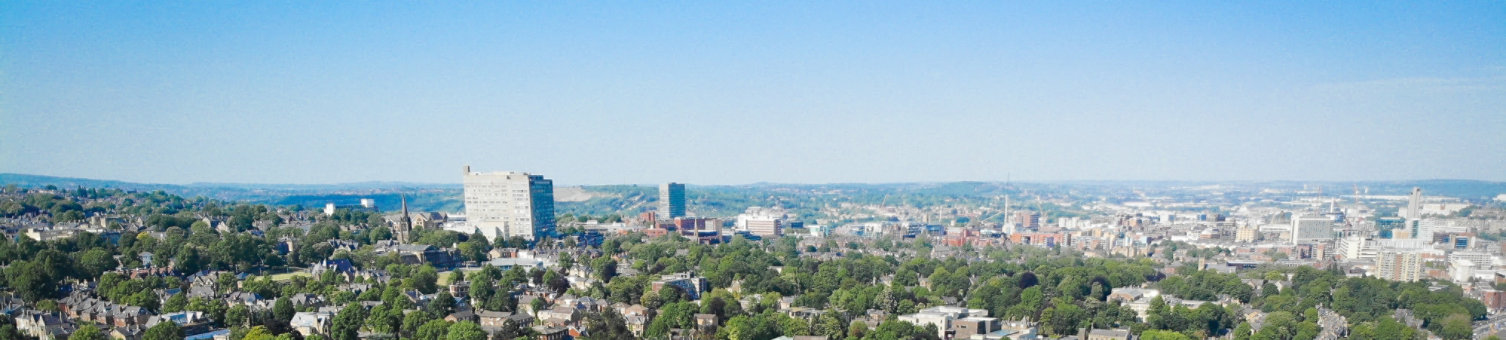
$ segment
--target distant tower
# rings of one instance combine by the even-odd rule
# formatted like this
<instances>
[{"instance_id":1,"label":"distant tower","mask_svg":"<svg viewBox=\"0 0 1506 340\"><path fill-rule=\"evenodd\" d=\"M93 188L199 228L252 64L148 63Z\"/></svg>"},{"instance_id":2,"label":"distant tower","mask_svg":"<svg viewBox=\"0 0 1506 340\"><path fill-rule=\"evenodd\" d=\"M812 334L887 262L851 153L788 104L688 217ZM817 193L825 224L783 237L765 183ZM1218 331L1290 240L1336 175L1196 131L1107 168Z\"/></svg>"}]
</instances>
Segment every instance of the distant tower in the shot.
<instances>
[{"instance_id":1,"label":"distant tower","mask_svg":"<svg viewBox=\"0 0 1506 340\"><path fill-rule=\"evenodd\" d=\"M1015 233L1016 229L1012 219L1014 215L1011 215L1010 206L1010 197L1006 194L1004 198L1004 224L1005 224L1003 232L1011 234Z\"/></svg>"},{"instance_id":2,"label":"distant tower","mask_svg":"<svg viewBox=\"0 0 1506 340\"><path fill-rule=\"evenodd\" d=\"M686 214L684 184L671 182L660 185L659 210L659 215L666 219L673 219L679 217L684 217Z\"/></svg>"},{"instance_id":3,"label":"distant tower","mask_svg":"<svg viewBox=\"0 0 1506 340\"><path fill-rule=\"evenodd\" d=\"M402 216L393 234L397 241L401 243L406 243L410 242L410 237L412 230L411 218L410 218L405 195L400 195Z\"/></svg>"},{"instance_id":4,"label":"distant tower","mask_svg":"<svg viewBox=\"0 0 1506 340\"><path fill-rule=\"evenodd\" d=\"M1422 202L1422 190L1418 187L1414 187L1409 200L1406 219L1415 220L1420 219L1420 210Z\"/></svg>"}]
</instances>

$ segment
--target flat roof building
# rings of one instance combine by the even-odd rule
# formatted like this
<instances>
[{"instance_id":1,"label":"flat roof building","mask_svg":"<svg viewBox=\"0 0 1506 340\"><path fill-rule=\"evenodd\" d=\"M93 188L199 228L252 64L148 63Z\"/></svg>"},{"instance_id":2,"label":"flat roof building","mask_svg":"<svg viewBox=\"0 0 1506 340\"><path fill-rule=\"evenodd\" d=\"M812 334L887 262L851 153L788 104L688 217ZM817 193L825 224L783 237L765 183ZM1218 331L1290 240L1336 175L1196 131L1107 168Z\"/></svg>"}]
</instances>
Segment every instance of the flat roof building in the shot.
<instances>
[{"instance_id":1,"label":"flat roof building","mask_svg":"<svg viewBox=\"0 0 1506 340\"><path fill-rule=\"evenodd\" d=\"M1333 222L1331 218L1320 216L1304 216L1291 218L1292 229L1291 236L1293 246L1307 242L1320 242L1334 239L1332 226Z\"/></svg>"},{"instance_id":2,"label":"flat roof building","mask_svg":"<svg viewBox=\"0 0 1506 340\"><path fill-rule=\"evenodd\" d=\"M494 240L498 237L509 237L518 236L530 240L554 235L556 230L552 181L541 176L522 172L493 172L489 173L473 172L468 165L464 170L464 201L468 224L476 228L489 240Z\"/></svg>"}]
</instances>

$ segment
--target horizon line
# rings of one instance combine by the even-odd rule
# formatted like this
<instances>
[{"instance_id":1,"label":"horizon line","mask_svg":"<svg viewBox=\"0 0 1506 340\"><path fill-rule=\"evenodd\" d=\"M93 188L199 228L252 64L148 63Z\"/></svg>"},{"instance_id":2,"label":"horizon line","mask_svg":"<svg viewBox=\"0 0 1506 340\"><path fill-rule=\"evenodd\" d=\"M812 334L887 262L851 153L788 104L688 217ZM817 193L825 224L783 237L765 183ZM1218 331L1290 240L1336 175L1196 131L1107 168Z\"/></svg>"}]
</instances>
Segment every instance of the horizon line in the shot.
<instances>
[{"instance_id":1,"label":"horizon line","mask_svg":"<svg viewBox=\"0 0 1506 340\"><path fill-rule=\"evenodd\" d=\"M1428 178L1423 179L1355 180L1319 180L1273 179L1264 180L1238 179L1213 180L1201 179L1180 180L1176 179L1081 179L1059 180L958 180L924 181L862 182L775 182L765 181L737 184L697 184L685 182L675 182L699 187L775 185L879 185L972 183L1005 184L1022 183L1031 184L1084 183L1148 182L1216 184L1300 183L1395 183L1445 181L1478 182L1500 184L1506 184L1506 181L1459 178ZM0 172L0 176L19 176L42 177L65 180L80 180L123 183L123 184L192 187L233 186L349 186L356 185L389 184L412 186L453 186L464 185L460 182L420 182L385 180L374 180L328 183L273 183L227 182L158 183L123 180ZM559 185L569 187L639 185L654 186L662 183L567 184ZM1 184L13 184L7 181Z\"/></svg>"}]
</instances>

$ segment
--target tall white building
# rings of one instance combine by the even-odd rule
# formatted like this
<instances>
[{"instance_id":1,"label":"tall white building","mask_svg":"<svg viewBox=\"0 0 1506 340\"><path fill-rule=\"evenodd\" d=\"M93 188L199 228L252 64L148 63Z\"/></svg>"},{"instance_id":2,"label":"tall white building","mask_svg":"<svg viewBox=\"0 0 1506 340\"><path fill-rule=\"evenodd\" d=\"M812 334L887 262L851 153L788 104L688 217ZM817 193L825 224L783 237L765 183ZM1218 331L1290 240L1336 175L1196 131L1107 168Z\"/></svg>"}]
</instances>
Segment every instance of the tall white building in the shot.
<instances>
[{"instance_id":1,"label":"tall white building","mask_svg":"<svg viewBox=\"0 0 1506 340\"><path fill-rule=\"evenodd\" d=\"M541 176L520 172L474 172L466 165L464 173L464 199L467 223L478 230L490 241L500 237L520 236L530 240L554 235L556 230L552 181Z\"/></svg>"},{"instance_id":2,"label":"tall white building","mask_svg":"<svg viewBox=\"0 0 1506 340\"><path fill-rule=\"evenodd\" d=\"M1319 242L1333 239L1332 223L1332 219L1324 216L1302 216L1292 218L1292 234L1291 238L1294 244L1301 244L1305 242Z\"/></svg>"},{"instance_id":3,"label":"tall white building","mask_svg":"<svg viewBox=\"0 0 1506 340\"><path fill-rule=\"evenodd\" d=\"M1405 218L1409 220L1417 220L1421 218L1421 211L1420 211L1422 203L1422 190L1418 187L1414 187L1409 198L1406 214Z\"/></svg>"}]
</instances>

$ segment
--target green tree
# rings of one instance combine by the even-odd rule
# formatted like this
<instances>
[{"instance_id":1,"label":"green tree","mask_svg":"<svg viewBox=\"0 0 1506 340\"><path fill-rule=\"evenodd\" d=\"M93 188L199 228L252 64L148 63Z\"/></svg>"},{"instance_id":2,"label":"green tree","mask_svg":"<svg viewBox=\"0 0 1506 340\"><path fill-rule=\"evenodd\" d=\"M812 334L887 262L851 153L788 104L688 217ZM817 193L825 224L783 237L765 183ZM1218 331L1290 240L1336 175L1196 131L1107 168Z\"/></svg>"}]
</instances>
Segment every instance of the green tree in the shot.
<instances>
[{"instance_id":1,"label":"green tree","mask_svg":"<svg viewBox=\"0 0 1506 340\"><path fill-rule=\"evenodd\" d=\"M332 340L358 340L358 333L366 318L366 311L360 304L351 303L339 311L334 318L331 333Z\"/></svg>"},{"instance_id":2,"label":"green tree","mask_svg":"<svg viewBox=\"0 0 1506 340\"><path fill-rule=\"evenodd\" d=\"M530 303L530 307L535 317L545 308L546 302L541 299L535 299Z\"/></svg>"},{"instance_id":3,"label":"green tree","mask_svg":"<svg viewBox=\"0 0 1506 340\"><path fill-rule=\"evenodd\" d=\"M149 328L143 333L142 340L181 340L185 336L182 329L174 322L161 322L156 325Z\"/></svg>"},{"instance_id":4,"label":"green tree","mask_svg":"<svg viewBox=\"0 0 1506 340\"><path fill-rule=\"evenodd\" d=\"M445 320L430 320L418 328L415 334L415 339L424 340L446 340L447 338L450 323Z\"/></svg>"},{"instance_id":5,"label":"green tree","mask_svg":"<svg viewBox=\"0 0 1506 340\"><path fill-rule=\"evenodd\" d=\"M182 311L188 306L188 301L187 294L179 293L168 298L161 308L163 313L173 313Z\"/></svg>"},{"instance_id":6,"label":"green tree","mask_svg":"<svg viewBox=\"0 0 1506 340\"><path fill-rule=\"evenodd\" d=\"M119 266L119 262L114 258L110 251L100 248L95 248L86 251L79 255L79 266L85 276L89 278L96 278L105 272L112 270Z\"/></svg>"},{"instance_id":7,"label":"green tree","mask_svg":"<svg viewBox=\"0 0 1506 340\"><path fill-rule=\"evenodd\" d=\"M1233 330L1232 336L1236 340L1247 340L1251 337L1252 333L1252 327L1248 323L1242 322Z\"/></svg>"},{"instance_id":8,"label":"green tree","mask_svg":"<svg viewBox=\"0 0 1506 340\"><path fill-rule=\"evenodd\" d=\"M149 290L142 290L136 292L128 297L125 302L130 305L139 306L154 311L160 311L160 305L159 298L156 294Z\"/></svg>"},{"instance_id":9,"label":"green tree","mask_svg":"<svg viewBox=\"0 0 1506 340\"><path fill-rule=\"evenodd\" d=\"M449 327L446 338L448 340L487 340L487 335L478 324L468 321L461 321L453 324Z\"/></svg>"},{"instance_id":10,"label":"green tree","mask_svg":"<svg viewBox=\"0 0 1506 340\"><path fill-rule=\"evenodd\" d=\"M1439 335L1448 340L1460 340L1471 339L1473 335L1473 330L1469 316L1465 314L1453 314L1443 319L1443 323L1442 330Z\"/></svg>"},{"instance_id":11,"label":"green tree","mask_svg":"<svg viewBox=\"0 0 1506 340\"><path fill-rule=\"evenodd\" d=\"M7 275L12 275L7 278L10 286L26 300L33 301L41 300L55 296L57 292L57 283L63 278L53 275L56 271L39 262L33 261L15 261L5 271Z\"/></svg>"},{"instance_id":12,"label":"green tree","mask_svg":"<svg viewBox=\"0 0 1506 340\"><path fill-rule=\"evenodd\" d=\"M1191 338L1181 333L1167 330L1148 330L1140 334L1140 340L1191 340Z\"/></svg>"},{"instance_id":13,"label":"green tree","mask_svg":"<svg viewBox=\"0 0 1506 340\"><path fill-rule=\"evenodd\" d=\"M294 307L287 297L280 297L274 302L273 311L273 316L278 322L287 323L291 321L295 313Z\"/></svg>"},{"instance_id":14,"label":"green tree","mask_svg":"<svg viewBox=\"0 0 1506 340\"><path fill-rule=\"evenodd\" d=\"M257 326L249 329L249 331L239 340L274 340L278 338L268 331L264 326Z\"/></svg>"},{"instance_id":15,"label":"green tree","mask_svg":"<svg viewBox=\"0 0 1506 340\"><path fill-rule=\"evenodd\" d=\"M597 312L589 313L584 317L587 321L587 329L591 331L588 333L584 340L630 340L634 339L623 317L611 308L609 308L602 312Z\"/></svg>"},{"instance_id":16,"label":"green tree","mask_svg":"<svg viewBox=\"0 0 1506 340\"><path fill-rule=\"evenodd\" d=\"M447 291L441 291L425 308L425 312L434 318L443 318L454 312L455 298Z\"/></svg>"},{"instance_id":17,"label":"green tree","mask_svg":"<svg viewBox=\"0 0 1506 340\"><path fill-rule=\"evenodd\" d=\"M557 260L560 270L568 272L575 264L575 260L573 256L569 253L561 252Z\"/></svg>"},{"instance_id":18,"label":"green tree","mask_svg":"<svg viewBox=\"0 0 1506 340\"><path fill-rule=\"evenodd\" d=\"M1261 329L1252 336L1252 339L1265 340L1282 340L1291 339L1295 337L1298 325L1296 319L1291 313L1283 311L1280 311L1271 313L1266 316L1265 323Z\"/></svg>"},{"instance_id":19,"label":"green tree","mask_svg":"<svg viewBox=\"0 0 1506 340\"><path fill-rule=\"evenodd\" d=\"M437 320L424 313L407 313L403 318L400 334L403 337L415 337L420 327L432 320Z\"/></svg>"},{"instance_id":20,"label":"green tree","mask_svg":"<svg viewBox=\"0 0 1506 340\"><path fill-rule=\"evenodd\" d=\"M815 330L815 335L826 336L830 339L839 339L843 337L847 334L847 327L849 324L842 319L837 313L823 313L816 321L814 326Z\"/></svg>"},{"instance_id":21,"label":"green tree","mask_svg":"<svg viewBox=\"0 0 1506 340\"><path fill-rule=\"evenodd\" d=\"M603 282L609 283L613 278L617 276L617 262L609 256L603 256L591 261L591 265L594 274Z\"/></svg>"},{"instance_id":22,"label":"green tree","mask_svg":"<svg viewBox=\"0 0 1506 340\"><path fill-rule=\"evenodd\" d=\"M368 328L375 332L382 333L395 333L400 330L402 310L389 308L386 304L373 307L369 312L369 316L365 320Z\"/></svg>"},{"instance_id":23,"label":"green tree","mask_svg":"<svg viewBox=\"0 0 1506 340\"><path fill-rule=\"evenodd\" d=\"M434 294L437 290L437 284L438 276L437 271L434 267L427 265L423 265L410 279L413 288L426 294Z\"/></svg>"},{"instance_id":24,"label":"green tree","mask_svg":"<svg viewBox=\"0 0 1506 340\"><path fill-rule=\"evenodd\" d=\"M5 324L0 326L0 339L23 339L23 336L14 324Z\"/></svg>"},{"instance_id":25,"label":"green tree","mask_svg":"<svg viewBox=\"0 0 1506 340\"><path fill-rule=\"evenodd\" d=\"M236 304L228 309L226 312L226 325L232 327L242 327L248 325L250 321L250 312L247 306L243 304Z\"/></svg>"},{"instance_id":26,"label":"green tree","mask_svg":"<svg viewBox=\"0 0 1506 340\"><path fill-rule=\"evenodd\" d=\"M82 327L78 328L74 333L69 336L68 340L105 340L109 337L96 326L92 324L87 324Z\"/></svg>"}]
</instances>

